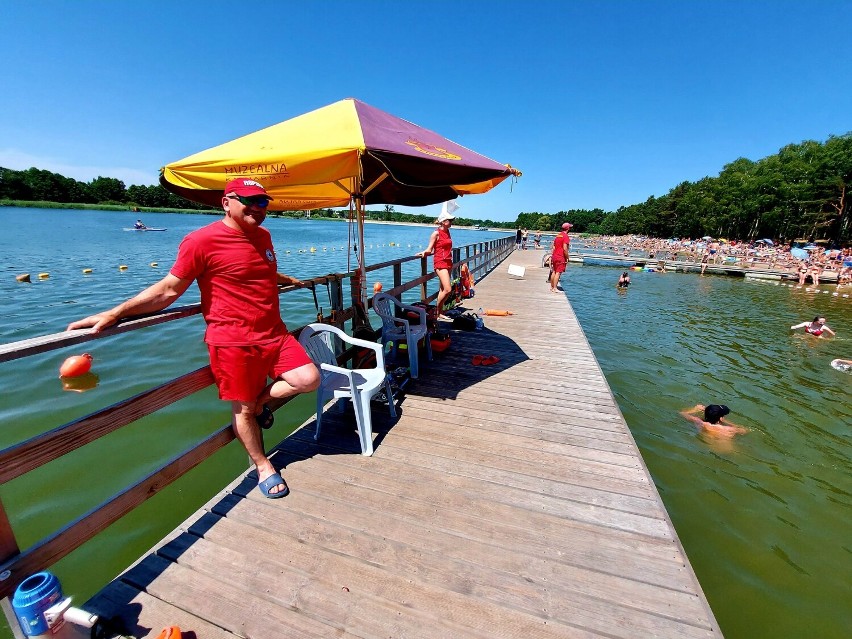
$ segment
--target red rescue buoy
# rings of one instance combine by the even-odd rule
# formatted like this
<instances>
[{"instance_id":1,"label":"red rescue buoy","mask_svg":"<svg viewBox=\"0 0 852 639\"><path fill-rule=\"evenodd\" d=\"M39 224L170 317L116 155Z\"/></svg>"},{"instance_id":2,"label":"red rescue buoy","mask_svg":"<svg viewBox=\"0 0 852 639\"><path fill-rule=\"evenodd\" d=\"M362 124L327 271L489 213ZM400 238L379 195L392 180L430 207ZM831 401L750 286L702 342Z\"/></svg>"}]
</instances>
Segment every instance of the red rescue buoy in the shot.
<instances>
[{"instance_id":1,"label":"red rescue buoy","mask_svg":"<svg viewBox=\"0 0 852 639\"><path fill-rule=\"evenodd\" d=\"M59 369L60 377L77 377L88 373L91 368L93 357L87 353L68 357L63 363Z\"/></svg>"},{"instance_id":2,"label":"red rescue buoy","mask_svg":"<svg viewBox=\"0 0 852 639\"><path fill-rule=\"evenodd\" d=\"M383 288L383 286L381 282L375 282L373 288L374 295L375 294L381 292Z\"/></svg>"}]
</instances>

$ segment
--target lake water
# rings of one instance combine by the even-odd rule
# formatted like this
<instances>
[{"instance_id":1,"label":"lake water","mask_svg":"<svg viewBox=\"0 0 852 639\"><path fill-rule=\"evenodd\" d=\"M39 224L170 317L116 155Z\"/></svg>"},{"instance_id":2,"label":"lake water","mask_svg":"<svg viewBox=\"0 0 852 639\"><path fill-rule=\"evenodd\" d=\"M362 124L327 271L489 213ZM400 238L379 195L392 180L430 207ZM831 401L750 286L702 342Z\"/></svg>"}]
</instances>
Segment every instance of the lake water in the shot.
<instances>
[{"instance_id":1,"label":"lake water","mask_svg":"<svg viewBox=\"0 0 852 639\"><path fill-rule=\"evenodd\" d=\"M620 271L611 267L570 265L565 285L568 295L647 464L726 638L789 637L849 637L852 630L852 545L850 541L852 494L852 403L850 399L852 376L832 369L829 364L834 357L852 358L852 298L833 297L834 286L821 288L830 293L810 293L769 282L693 274L631 272L632 284L625 294L614 287ZM678 413L699 403L729 405L731 421L751 430L732 441L708 439ZM839 337L825 340L790 332L789 327L819 314L826 316Z\"/></svg>"},{"instance_id":2,"label":"lake water","mask_svg":"<svg viewBox=\"0 0 852 639\"><path fill-rule=\"evenodd\" d=\"M733 278L687 274L633 273L631 289L621 294L613 287L619 271L610 267L570 265L565 288L643 454L726 637L846 637L852 624L848 579L852 562L849 534L852 467L849 433L852 416L849 392L852 376L828 367L834 357L852 358L852 299ZM161 278L170 266L182 235L217 218L205 215L144 214L146 224L169 229L161 233L124 232L139 215L115 212L0 208L0 343L61 331L69 321L113 305ZM192 318L0 365L0 445L4 448L206 364L202 320ZM211 387L0 488L0 496L23 548L84 513L228 421L228 410ZM67 593L82 602L236 476L247 465L243 450L232 444L53 568ZM354 268L346 222L268 219L282 272L305 278ZM426 245L428 227L369 224L365 240L368 262L376 263L412 254ZM751 429L728 444L703 438L677 412L698 403L727 403L733 421ZM100 386L86 393L63 392L56 371L66 356L85 350L93 353ZM269 441L285 435L313 413L313 400L302 396L278 413ZM317 312L310 291L299 291L283 297L284 318L293 326L312 320ZM819 340L791 334L788 326L823 313L840 338ZM503 234L454 229L456 246L499 237ZM389 286L393 278L389 269L369 276ZM420 265L415 261L404 268L403 279L415 277ZM32 284L18 284L14 275L31 272ZM198 301L193 286L181 302ZM319 304L328 309L324 290L319 288Z\"/></svg>"}]
</instances>

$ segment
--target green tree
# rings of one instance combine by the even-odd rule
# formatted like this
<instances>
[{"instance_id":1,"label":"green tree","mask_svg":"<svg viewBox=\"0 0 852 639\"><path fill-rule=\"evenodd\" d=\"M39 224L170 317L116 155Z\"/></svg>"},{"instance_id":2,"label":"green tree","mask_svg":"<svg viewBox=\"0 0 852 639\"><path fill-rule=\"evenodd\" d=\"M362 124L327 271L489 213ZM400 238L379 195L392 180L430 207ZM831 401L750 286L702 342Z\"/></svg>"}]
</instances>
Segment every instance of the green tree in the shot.
<instances>
[{"instance_id":1,"label":"green tree","mask_svg":"<svg viewBox=\"0 0 852 639\"><path fill-rule=\"evenodd\" d=\"M110 202L127 202L127 193L123 181L113 178L99 176L88 184L88 191L97 203Z\"/></svg>"}]
</instances>

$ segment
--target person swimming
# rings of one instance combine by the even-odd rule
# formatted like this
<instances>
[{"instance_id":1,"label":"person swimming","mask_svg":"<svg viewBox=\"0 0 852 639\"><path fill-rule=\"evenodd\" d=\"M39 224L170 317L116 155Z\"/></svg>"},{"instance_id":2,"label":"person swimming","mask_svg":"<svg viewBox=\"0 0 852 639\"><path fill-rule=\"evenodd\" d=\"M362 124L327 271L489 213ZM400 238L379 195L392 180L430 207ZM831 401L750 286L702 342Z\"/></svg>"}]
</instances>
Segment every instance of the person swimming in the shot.
<instances>
[{"instance_id":1,"label":"person swimming","mask_svg":"<svg viewBox=\"0 0 852 639\"><path fill-rule=\"evenodd\" d=\"M627 288L630 284L630 278L629 273L625 271L619 278L617 285L618 288Z\"/></svg>"},{"instance_id":2,"label":"person swimming","mask_svg":"<svg viewBox=\"0 0 852 639\"><path fill-rule=\"evenodd\" d=\"M748 432L748 429L737 425L725 419L725 416L730 413L730 409L725 405L712 404L705 406L701 404L697 404L691 409L681 411L681 415L699 426L703 432L722 437L731 437L735 435ZM697 415L703 412L703 419Z\"/></svg>"},{"instance_id":3,"label":"person swimming","mask_svg":"<svg viewBox=\"0 0 852 639\"><path fill-rule=\"evenodd\" d=\"M852 372L852 360L848 359L842 359L838 358L831 361L830 365L837 370L847 372Z\"/></svg>"},{"instance_id":4,"label":"person swimming","mask_svg":"<svg viewBox=\"0 0 852 639\"><path fill-rule=\"evenodd\" d=\"M790 327L792 331L800 328L804 328L806 333L819 337L825 332L833 336L837 335L826 323L826 317L817 316L810 322L804 322Z\"/></svg>"}]
</instances>

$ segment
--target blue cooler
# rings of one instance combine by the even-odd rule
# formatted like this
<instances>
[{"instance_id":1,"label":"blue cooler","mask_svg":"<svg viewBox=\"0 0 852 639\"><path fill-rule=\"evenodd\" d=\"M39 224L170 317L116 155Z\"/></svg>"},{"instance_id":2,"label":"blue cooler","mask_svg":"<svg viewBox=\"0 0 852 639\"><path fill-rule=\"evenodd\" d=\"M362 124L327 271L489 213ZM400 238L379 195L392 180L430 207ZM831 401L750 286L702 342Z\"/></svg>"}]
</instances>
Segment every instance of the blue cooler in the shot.
<instances>
[{"instance_id":1,"label":"blue cooler","mask_svg":"<svg viewBox=\"0 0 852 639\"><path fill-rule=\"evenodd\" d=\"M48 572L41 572L33 575L24 580L17 588L13 596L12 605L17 618L24 634L30 637L48 634L49 626L43 613L62 599L61 586L57 577Z\"/></svg>"}]
</instances>

